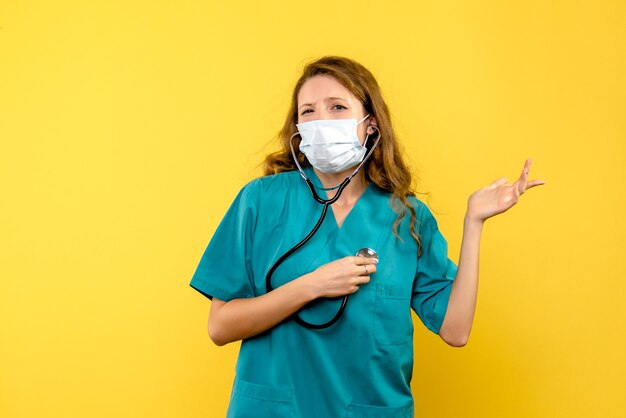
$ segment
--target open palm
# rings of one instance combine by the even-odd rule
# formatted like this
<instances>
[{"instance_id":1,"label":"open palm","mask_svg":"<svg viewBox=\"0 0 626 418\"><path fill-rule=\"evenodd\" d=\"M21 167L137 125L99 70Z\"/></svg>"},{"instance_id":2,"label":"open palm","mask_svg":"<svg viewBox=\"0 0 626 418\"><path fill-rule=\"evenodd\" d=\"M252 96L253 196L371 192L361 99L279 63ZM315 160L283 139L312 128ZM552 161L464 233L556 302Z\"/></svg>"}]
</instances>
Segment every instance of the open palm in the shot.
<instances>
[{"instance_id":1,"label":"open palm","mask_svg":"<svg viewBox=\"0 0 626 418\"><path fill-rule=\"evenodd\" d=\"M528 180L529 171L532 163L532 159L527 159L519 179L512 184L508 184L507 178L500 178L489 185L473 193L468 200L468 215L472 219L483 221L491 217L506 211L518 202L520 196L527 190L533 187L545 184L544 180Z\"/></svg>"}]
</instances>

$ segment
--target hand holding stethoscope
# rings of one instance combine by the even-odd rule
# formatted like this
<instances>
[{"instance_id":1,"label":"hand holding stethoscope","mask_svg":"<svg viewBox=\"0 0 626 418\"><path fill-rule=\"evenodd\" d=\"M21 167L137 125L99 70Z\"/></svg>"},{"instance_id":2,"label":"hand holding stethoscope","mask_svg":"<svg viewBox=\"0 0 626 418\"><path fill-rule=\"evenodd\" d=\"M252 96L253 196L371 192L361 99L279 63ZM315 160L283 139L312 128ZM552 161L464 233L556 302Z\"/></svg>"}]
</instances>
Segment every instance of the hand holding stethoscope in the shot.
<instances>
[{"instance_id":1,"label":"hand holding stethoscope","mask_svg":"<svg viewBox=\"0 0 626 418\"><path fill-rule=\"evenodd\" d=\"M376 272L377 258L373 258L361 256L347 256L323 265L319 267L311 273L311 285L314 287L318 297L325 297L329 298L340 297L357 292L360 286L369 283L370 279L370 275Z\"/></svg>"}]
</instances>

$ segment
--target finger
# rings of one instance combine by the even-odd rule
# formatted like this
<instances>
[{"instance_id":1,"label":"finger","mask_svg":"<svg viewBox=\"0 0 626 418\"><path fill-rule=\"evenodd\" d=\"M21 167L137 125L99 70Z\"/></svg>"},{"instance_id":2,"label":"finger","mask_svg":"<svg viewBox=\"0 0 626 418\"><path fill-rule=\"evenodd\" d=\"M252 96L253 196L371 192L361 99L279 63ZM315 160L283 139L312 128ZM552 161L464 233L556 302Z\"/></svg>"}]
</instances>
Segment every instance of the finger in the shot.
<instances>
[{"instance_id":1,"label":"finger","mask_svg":"<svg viewBox=\"0 0 626 418\"><path fill-rule=\"evenodd\" d=\"M376 266L371 264L362 264L364 265L359 265L355 266L354 273L357 276L367 276L372 274L376 272Z\"/></svg>"},{"instance_id":2,"label":"finger","mask_svg":"<svg viewBox=\"0 0 626 418\"><path fill-rule=\"evenodd\" d=\"M501 178L496 180L486 187L488 189L494 189L499 186L507 183L509 179L505 178Z\"/></svg>"},{"instance_id":3,"label":"finger","mask_svg":"<svg viewBox=\"0 0 626 418\"><path fill-rule=\"evenodd\" d=\"M360 276L357 284L360 285L364 285L369 283L371 279L370 276Z\"/></svg>"},{"instance_id":4,"label":"finger","mask_svg":"<svg viewBox=\"0 0 626 418\"><path fill-rule=\"evenodd\" d=\"M374 258L358 256L354 256L353 258L353 262L357 265L373 265L378 263L378 260Z\"/></svg>"},{"instance_id":5,"label":"finger","mask_svg":"<svg viewBox=\"0 0 626 418\"><path fill-rule=\"evenodd\" d=\"M530 159L527 159L524 165L524 167L520 176L520 178L524 178L527 181L532 163L532 159L528 158Z\"/></svg>"},{"instance_id":6,"label":"finger","mask_svg":"<svg viewBox=\"0 0 626 418\"><path fill-rule=\"evenodd\" d=\"M525 189L525 186L528 180L528 176L530 168L532 161L531 159L527 159L525 162L524 166L520 175L519 180L524 186L524 189L519 189L521 190L522 194Z\"/></svg>"},{"instance_id":7,"label":"finger","mask_svg":"<svg viewBox=\"0 0 626 418\"><path fill-rule=\"evenodd\" d=\"M358 256L348 256L350 257L346 257L350 262L358 266L359 265L366 264L368 259L366 257Z\"/></svg>"},{"instance_id":8,"label":"finger","mask_svg":"<svg viewBox=\"0 0 626 418\"><path fill-rule=\"evenodd\" d=\"M526 189L529 189L533 187L545 184L547 183L543 180L533 180L528 182Z\"/></svg>"},{"instance_id":9,"label":"finger","mask_svg":"<svg viewBox=\"0 0 626 418\"><path fill-rule=\"evenodd\" d=\"M524 168L527 175L529 174L530 168L532 164L532 160L533 159L529 158L525 161Z\"/></svg>"},{"instance_id":10,"label":"finger","mask_svg":"<svg viewBox=\"0 0 626 418\"><path fill-rule=\"evenodd\" d=\"M519 197L519 195L523 194L527 188L527 183L526 179L521 178L513 184L513 186L515 190L518 197Z\"/></svg>"}]
</instances>

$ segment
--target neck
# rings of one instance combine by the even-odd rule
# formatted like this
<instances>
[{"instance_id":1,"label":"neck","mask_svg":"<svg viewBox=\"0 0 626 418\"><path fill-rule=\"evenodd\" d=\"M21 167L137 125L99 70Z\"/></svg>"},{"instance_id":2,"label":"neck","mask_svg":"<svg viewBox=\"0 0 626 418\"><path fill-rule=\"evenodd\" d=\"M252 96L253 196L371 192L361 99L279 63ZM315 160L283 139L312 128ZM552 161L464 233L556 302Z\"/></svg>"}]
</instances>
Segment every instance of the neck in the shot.
<instances>
[{"instance_id":1,"label":"neck","mask_svg":"<svg viewBox=\"0 0 626 418\"><path fill-rule=\"evenodd\" d=\"M351 205L360 197L367 187L367 182L362 168L351 180L349 184L344 189L340 197L335 204L342 205ZM328 188L336 186L345 180L354 171L354 166L350 169L339 173L325 173L313 168L323 187ZM327 190L326 192L329 199L335 196L337 189L332 190Z\"/></svg>"}]
</instances>

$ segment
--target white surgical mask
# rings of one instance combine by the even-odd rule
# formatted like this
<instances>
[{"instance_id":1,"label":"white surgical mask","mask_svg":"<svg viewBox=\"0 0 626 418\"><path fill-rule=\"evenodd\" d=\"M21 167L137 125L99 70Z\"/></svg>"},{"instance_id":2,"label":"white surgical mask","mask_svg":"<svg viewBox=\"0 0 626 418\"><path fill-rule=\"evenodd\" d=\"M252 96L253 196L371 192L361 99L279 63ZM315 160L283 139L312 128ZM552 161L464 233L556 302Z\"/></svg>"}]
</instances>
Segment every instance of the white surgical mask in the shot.
<instances>
[{"instance_id":1,"label":"white surgical mask","mask_svg":"<svg viewBox=\"0 0 626 418\"><path fill-rule=\"evenodd\" d=\"M359 121L355 119L339 119L317 120L296 124L302 139L299 148L305 155L312 166L325 173L336 173L341 172L360 163L363 159L367 151L365 144L361 145L357 134L357 125L364 121L369 114Z\"/></svg>"}]
</instances>

